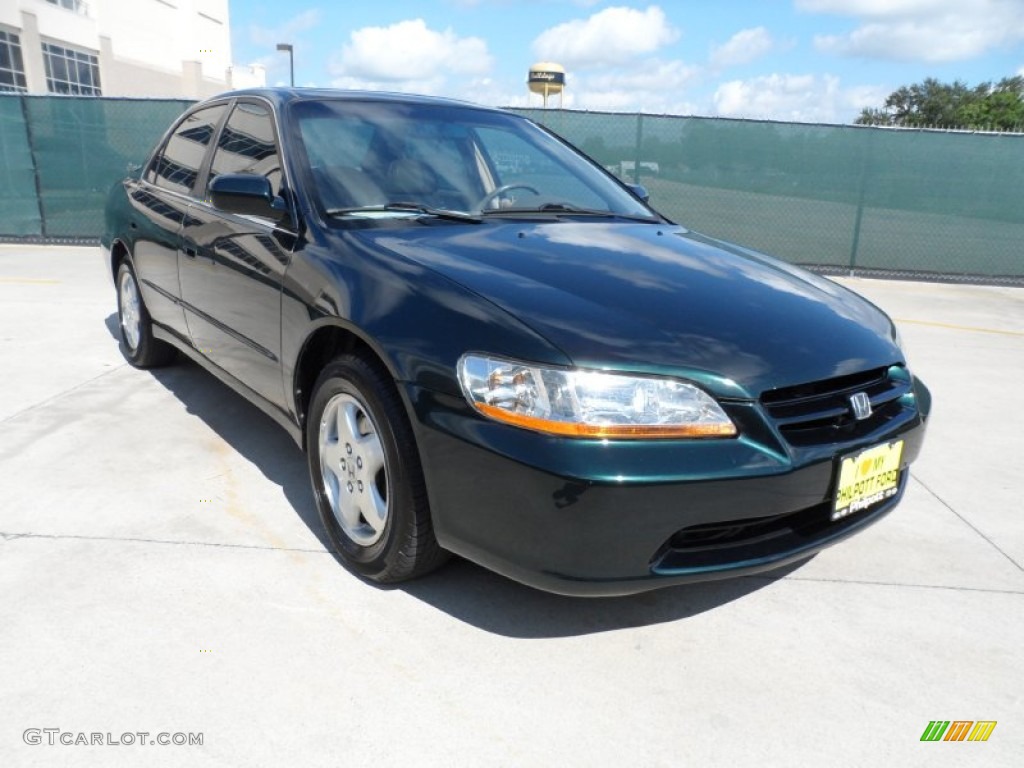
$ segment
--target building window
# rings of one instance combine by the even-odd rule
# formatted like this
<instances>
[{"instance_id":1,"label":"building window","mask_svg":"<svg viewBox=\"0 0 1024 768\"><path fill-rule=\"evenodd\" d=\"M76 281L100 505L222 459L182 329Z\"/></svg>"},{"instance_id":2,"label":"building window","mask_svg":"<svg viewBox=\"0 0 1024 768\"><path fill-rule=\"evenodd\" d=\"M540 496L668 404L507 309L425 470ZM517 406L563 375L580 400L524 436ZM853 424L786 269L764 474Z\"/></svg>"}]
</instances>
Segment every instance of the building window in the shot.
<instances>
[{"instance_id":1,"label":"building window","mask_svg":"<svg viewBox=\"0 0 1024 768\"><path fill-rule=\"evenodd\" d=\"M50 93L95 96L101 96L101 87L99 74L98 59L96 55L44 42L42 46L45 66L47 86Z\"/></svg>"},{"instance_id":2,"label":"building window","mask_svg":"<svg viewBox=\"0 0 1024 768\"><path fill-rule=\"evenodd\" d=\"M83 0L46 0L51 4L67 9L83 15L88 15L88 3Z\"/></svg>"},{"instance_id":3,"label":"building window","mask_svg":"<svg viewBox=\"0 0 1024 768\"><path fill-rule=\"evenodd\" d=\"M27 85L22 56L19 35L0 29L0 92L27 92Z\"/></svg>"}]
</instances>

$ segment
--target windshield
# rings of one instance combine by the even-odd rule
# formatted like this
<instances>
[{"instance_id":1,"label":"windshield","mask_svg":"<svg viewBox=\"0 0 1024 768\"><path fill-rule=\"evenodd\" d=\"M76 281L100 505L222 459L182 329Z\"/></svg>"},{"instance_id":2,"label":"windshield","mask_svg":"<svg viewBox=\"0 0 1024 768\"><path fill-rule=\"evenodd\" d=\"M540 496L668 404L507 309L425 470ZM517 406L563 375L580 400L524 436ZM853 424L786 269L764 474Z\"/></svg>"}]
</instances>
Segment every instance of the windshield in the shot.
<instances>
[{"instance_id":1,"label":"windshield","mask_svg":"<svg viewBox=\"0 0 1024 768\"><path fill-rule=\"evenodd\" d=\"M298 102L290 115L301 141L316 203L323 214L334 217L395 218L456 212L470 216L533 214L618 216L654 220L656 215L595 165L525 118L505 113L448 105L330 99Z\"/></svg>"}]
</instances>

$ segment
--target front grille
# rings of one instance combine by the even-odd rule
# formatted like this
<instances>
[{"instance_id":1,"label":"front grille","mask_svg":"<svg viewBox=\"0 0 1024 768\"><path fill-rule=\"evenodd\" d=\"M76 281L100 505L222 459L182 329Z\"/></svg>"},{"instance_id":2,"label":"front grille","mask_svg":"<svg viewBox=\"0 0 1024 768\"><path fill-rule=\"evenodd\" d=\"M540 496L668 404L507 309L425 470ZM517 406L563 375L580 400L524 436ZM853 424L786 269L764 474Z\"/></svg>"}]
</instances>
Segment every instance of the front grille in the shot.
<instances>
[{"instance_id":1,"label":"front grille","mask_svg":"<svg viewBox=\"0 0 1024 768\"><path fill-rule=\"evenodd\" d=\"M911 377L903 366L893 365L825 380L767 391L760 398L762 405L785 439L793 446L808 446L855 439L874 431L899 415L903 409L902 398L911 392ZM854 416L849 397L858 392L865 392L871 401L872 415L859 421Z\"/></svg>"}]
</instances>

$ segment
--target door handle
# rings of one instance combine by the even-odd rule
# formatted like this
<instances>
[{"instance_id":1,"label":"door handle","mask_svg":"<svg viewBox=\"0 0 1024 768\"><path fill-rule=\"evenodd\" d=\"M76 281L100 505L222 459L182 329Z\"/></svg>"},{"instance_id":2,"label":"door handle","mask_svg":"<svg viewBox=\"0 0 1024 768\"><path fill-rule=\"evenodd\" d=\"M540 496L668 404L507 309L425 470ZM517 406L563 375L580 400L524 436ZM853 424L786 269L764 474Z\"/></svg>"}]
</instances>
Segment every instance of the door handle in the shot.
<instances>
[{"instance_id":1,"label":"door handle","mask_svg":"<svg viewBox=\"0 0 1024 768\"><path fill-rule=\"evenodd\" d=\"M182 250L185 256L191 258L196 258L198 254L197 249L193 247L189 246L183 246Z\"/></svg>"}]
</instances>

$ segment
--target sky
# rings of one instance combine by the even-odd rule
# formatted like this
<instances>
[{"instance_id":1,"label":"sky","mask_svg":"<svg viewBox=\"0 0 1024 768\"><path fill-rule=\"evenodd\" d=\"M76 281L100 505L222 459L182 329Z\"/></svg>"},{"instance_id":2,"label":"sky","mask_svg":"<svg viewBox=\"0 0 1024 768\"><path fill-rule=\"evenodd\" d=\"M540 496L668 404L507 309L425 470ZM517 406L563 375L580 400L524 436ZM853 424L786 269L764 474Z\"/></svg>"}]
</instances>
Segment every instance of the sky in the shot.
<instances>
[{"instance_id":1,"label":"sky","mask_svg":"<svg viewBox=\"0 0 1024 768\"><path fill-rule=\"evenodd\" d=\"M265 65L268 85L288 84L288 53L275 51L277 42L294 45L296 85L386 90L447 96L497 106L540 106L540 97L527 93L526 74L533 63L552 60L566 68L565 108L703 115L835 123L852 122L864 106L880 107L893 89L931 77L974 84L1024 73L1024 0L663 0L657 3L589 0L399 0L332 2L325 0L229 0L234 63Z\"/></svg>"}]
</instances>

